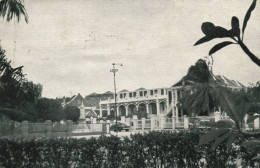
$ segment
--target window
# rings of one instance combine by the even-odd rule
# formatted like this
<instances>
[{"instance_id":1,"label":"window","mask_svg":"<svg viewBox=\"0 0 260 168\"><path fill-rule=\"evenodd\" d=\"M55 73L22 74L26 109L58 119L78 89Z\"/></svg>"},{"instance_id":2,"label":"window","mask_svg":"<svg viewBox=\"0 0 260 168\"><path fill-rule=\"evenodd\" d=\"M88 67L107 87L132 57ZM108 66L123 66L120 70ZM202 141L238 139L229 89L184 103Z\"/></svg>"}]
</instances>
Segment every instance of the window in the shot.
<instances>
[{"instance_id":1,"label":"window","mask_svg":"<svg viewBox=\"0 0 260 168\"><path fill-rule=\"evenodd\" d=\"M161 89L161 95L164 95L164 89Z\"/></svg>"},{"instance_id":2,"label":"window","mask_svg":"<svg viewBox=\"0 0 260 168\"><path fill-rule=\"evenodd\" d=\"M134 92L133 95L133 97L136 97L136 92Z\"/></svg>"},{"instance_id":3,"label":"window","mask_svg":"<svg viewBox=\"0 0 260 168\"><path fill-rule=\"evenodd\" d=\"M124 98L123 97L123 94L120 94L120 99Z\"/></svg>"},{"instance_id":4,"label":"window","mask_svg":"<svg viewBox=\"0 0 260 168\"><path fill-rule=\"evenodd\" d=\"M143 95L143 91L140 91L139 94L141 98Z\"/></svg>"},{"instance_id":5,"label":"window","mask_svg":"<svg viewBox=\"0 0 260 168\"><path fill-rule=\"evenodd\" d=\"M148 95L147 94L147 91L144 91L144 96Z\"/></svg>"},{"instance_id":6,"label":"window","mask_svg":"<svg viewBox=\"0 0 260 168\"><path fill-rule=\"evenodd\" d=\"M124 93L124 98L126 98L126 93Z\"/></svg>"},{"instance_id":7,"label":"window","mask_svg":"<svg viewBox=\"0 0 260 168\"><path fill-rule=\"evenodd\" d=\"M131 98L132 97L132 93L129 93L129 97Z\"/></svg>"},{"instance_id":8,"label":"window","mask_svg":"<svg viewBox=\"0 0 260 168\"><path fill-rule=\"evenodd\" d=\"M153 90L150 90L150 95L153 95Z\"/></svg>"},{"instance_id":9,"label":"window","mask_svg":"<svg viewBox=\"0 0 260 168\"><path fill-rule=\"evenodd\" d=\"M156 90L154 90L154 94L157 94L158 91Z\"/></svg>"}]
</instances>

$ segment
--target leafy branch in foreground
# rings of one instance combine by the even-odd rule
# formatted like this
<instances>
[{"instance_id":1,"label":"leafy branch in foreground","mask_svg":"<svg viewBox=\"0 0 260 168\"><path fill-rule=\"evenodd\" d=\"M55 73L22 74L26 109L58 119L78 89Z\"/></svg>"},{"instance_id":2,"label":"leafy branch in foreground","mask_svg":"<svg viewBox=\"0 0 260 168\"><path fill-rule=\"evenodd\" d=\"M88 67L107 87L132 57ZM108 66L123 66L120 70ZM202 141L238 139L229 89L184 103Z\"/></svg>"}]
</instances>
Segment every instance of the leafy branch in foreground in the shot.
<instances>
[{"instance_id":1,"label":"leafy branch in foreground","mask_svg":"<svg viewBox=\"0 0 260 168\"><path fill-rule=\"evenodd\" d=\"M252 61L260 67L260 59L250 51L243 41L244 37L245 29L250 18L252 12L255 8L257 0L253 0L253 1L245 16L242 29L242 38L240 34L239 19L235 16L233 16L231 22L231 27L233 27L229 30L219 26L215 26L213 23L209 22L204 22L201 27L202 31L205 35L204 37L203 37L194 44L195 46L211 40L217 38L229 38L233 40L231 41L225 41L220 43L216 45L209 51L209 55L210 55L227 46L233 44L239 44L242 49L250 58Z\"/></svg>"}]
</instances>

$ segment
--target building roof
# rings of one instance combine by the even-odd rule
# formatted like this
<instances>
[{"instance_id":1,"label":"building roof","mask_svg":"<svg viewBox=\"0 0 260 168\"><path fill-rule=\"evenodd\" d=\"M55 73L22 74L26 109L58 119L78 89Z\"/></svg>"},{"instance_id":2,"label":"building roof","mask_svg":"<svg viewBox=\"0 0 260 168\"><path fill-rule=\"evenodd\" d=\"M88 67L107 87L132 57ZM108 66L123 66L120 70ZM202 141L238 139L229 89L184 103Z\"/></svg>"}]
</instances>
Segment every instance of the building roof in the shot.
<instances>
[{"instance_id":1,"label":"building roof","mask_svg":"<svg viewBox=\"0 0 260 168\"><path fill-rule=\"evenodd\" d=\"M222 85L225 86L230 87L245 88L245 86L238 81L235 80L231 80L226 77L222 75L218 75L216 76L215 77L217 82Z\"/></svg>"},{"instance_id":2,"label":"building roof","mask_svg":"<svg viewBox=\"0 0 260 168\"><path fill-rule=\"evenodd\" d=\"M90 109L85 109L85 117L89 118L92 117L97 117L97 116L96 112Z\"/></svg>"},{"instance_id":3,"label":"building roof","mask_svg":"<svg viewBox=\"0 0 260 168\"><path fill-rule=\"evenodd\" d=\"M218 75L216 76L212 75L212 79L220 84L220 85L232 88L245 88L245 86L238 81L229 79L226 77L222 75ZM189 80L182 79L170 87L176 87L186 85L192 85L196 83L196 82Z\"/></svg>"},{"instance_id":4,"label":"building roof","mask_svg":"<svg viewBox=\"0 0 260 168\"><path fill-rule=\"evenodd\" d=\"M89 96L94 96L98 95L98 94L94 92L88 95Z\"/></svg>"},{"instance_id":5,"label":"building roof","mask_svg":"<svg viewBox=\"0 0 260 168\"><path fill-rule=\"evenodd\" d=\"M119 92L117 93L126 92L130 92L128 90L124 89Z\"/></svg>"},{"instance_id":6,"label":"building roof","mask_svg":"<svg viewBox=\"0 0 260 168\"><path fill-rule=\"evenodd\" d=\"M147 90L145 88L141 87L141 88L134 90L136 91L143 90Z\"/></svg>"},{"instance_id":7,"label":"building roof","mask_svg":"<svg viewBox=\"0 0 260 168\"><path fill-rule=\"evenodd\" d=\"M108 92L103 93L103 95L113 95L114 93L110 91L106 91Z\"/></svg>"},{"instance_id":8,"label":"building roof","mask_svg":"<svg viewBox=\"0 0 260 168\"><path fill-rule=\"evenodd\" d=\"M74 95L71 100L67 103L66 102L66 106L74 106L79 107L82 105L82 101L85 108L86 107L94 107L91 103L87 102L80 94L79 92L78 95Z\"/></svg>"}]
</instances>

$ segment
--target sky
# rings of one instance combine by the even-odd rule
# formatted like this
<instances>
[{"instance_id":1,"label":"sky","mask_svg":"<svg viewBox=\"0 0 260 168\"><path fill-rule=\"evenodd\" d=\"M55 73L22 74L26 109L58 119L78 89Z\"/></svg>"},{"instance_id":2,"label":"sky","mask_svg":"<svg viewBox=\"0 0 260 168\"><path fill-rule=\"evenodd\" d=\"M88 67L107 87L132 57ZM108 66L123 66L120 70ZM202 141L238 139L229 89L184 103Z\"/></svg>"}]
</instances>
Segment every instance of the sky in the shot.
<instances>
[{"instance_id":1,"label":"sky","mask_svg":"<svg viewBox=\"0 0 260 168\"><path fill-rule=\"evenodd\" d=\"M198 59L205 57L213 46L225 39L216 39L198 46L193 46L196 41L202 37L201 24L207 21L213 22L216 26L220 26L230 29L232 16L237 16L240 21L240 27L242 27L244 16L252 1L247 0L165 0L79 0L75 1L65 0L24 0L25 7L29 16L29 21L28 25L23 20L18 23L13 21L9 23L0 18L0 33L1 45L6 51L7 58L11 60L14 67L24 65L23 70L29 80L43 85L43 97L53 98L73 95L79 93L84 96L93 92L103 93L109 90L113 92L113 75L110 71L113 63L120 63L124 65L116 72L117 90L134 90L141 87L148 89L152 88L169 87L181 79L187 72L189 67L195 64ZM255 83L260 80L260 68L250 60L238 45L231 45L224 48L213 55L214 60L213 71L215 75L221 74L231 79L237 80L246 85L250 82ZM258 2L247 25L244 38L244 42L254 54L260 56L260 3Z\"/></svg>"}]
</instances>

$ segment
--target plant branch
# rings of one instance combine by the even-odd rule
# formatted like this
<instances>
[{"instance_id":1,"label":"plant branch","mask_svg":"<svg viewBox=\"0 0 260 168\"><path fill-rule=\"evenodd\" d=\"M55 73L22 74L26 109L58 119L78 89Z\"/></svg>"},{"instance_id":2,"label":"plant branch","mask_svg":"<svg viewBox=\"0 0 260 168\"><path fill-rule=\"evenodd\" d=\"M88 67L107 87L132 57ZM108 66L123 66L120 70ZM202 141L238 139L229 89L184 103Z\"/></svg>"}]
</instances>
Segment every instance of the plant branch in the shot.
<instances>
[{"instance_id":1,"label":"plant branch","mask_svg":"<svg viewBox=\"0 0 260 168\"><path fill-rule=\"evenodd\" d=\"M252 53L242 41L238 41L238 43L244 52L249 56L252 61L260 67L260 59Z\"/></svg>"}]
</instances>

